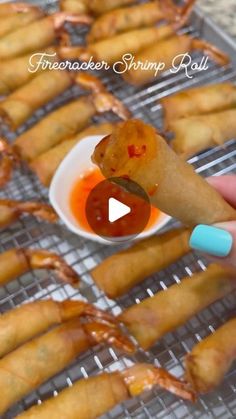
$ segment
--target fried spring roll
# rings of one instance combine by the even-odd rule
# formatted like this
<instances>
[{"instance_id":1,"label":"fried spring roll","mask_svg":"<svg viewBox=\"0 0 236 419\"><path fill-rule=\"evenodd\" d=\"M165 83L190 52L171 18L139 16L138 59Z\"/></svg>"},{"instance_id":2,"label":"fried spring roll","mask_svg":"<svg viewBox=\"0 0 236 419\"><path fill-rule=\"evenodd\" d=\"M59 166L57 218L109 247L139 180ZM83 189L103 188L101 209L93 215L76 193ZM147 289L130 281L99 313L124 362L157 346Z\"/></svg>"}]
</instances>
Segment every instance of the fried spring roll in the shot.
<instances>
[{"instance_id":1,"label":"fried spring roll","mask_svg":"<svg viewBox=\"0 0 236 419\"><path fill-rule=\"evenodd\" d=\"M35 336L39 335L46 331L53 326L54 326L69 320L74 317L78 317L89 316L105 322L114 323L112 316L98 309L94 306L82 301L73 301L68 300L61 302L49 299L25 304L7 312L0 316L0 356L1 358Z\"/></svg>"},{"instance_id":2,"label":"fried spring roll","mask_svg":"<svg viewBox=\"0 0 236 419\"><path fill-rule=\"evenodd\" d=\"M221 111L236 106L236 87L231 83L220 83L207 86L198 87L182 91L164 98L160 100L164 110L165 125L167 129L175 119L185 118L189 116L207 114L218 111Z\"/></svg>"},{"instance_id":3,"label":"fried spring roll","mask_svg":"<svg viewBox=\"0 0 236 419\"><path fill-rule=\"evenodd\" d=\"M74 286L77 286L79 283L79 276L61 257L54 253L44 250L28 249L18 248L6 251L0 254L0 285L8 284L7 283L21 275L31 270L36 269L51 269L55 271L61 280Z\"/></svg>"},{"instance_id":4,"label":"fried spring roll","mask_svg":"<svg viewBox=\"0 0 236 419\"><path fill-rule=\"evenodd\" d=\"M39 50L48 47L54 43L58 36L58 32L65 22L69 21L73 23L82 23L86 24L91 22L90 17L72 15L64 13L56 13L33 22L6 35L0 39L0 60L8 59Z\"/></svg>"},{"instance_id":5,"label":"fried spring roll","mask_svg":"<svg viewBox=\"0 0 236 419\"><path fill-rule=\"evenodd\" d=\"M38 177L41 182L44 186L49 186L50 183L54 174L62 161L71 149L83 138L90 135L107 135L111 133L115 124L107 123L102 123L97 125L93 125L85 129L72 138L64 141L42 154L36 158L30 163L30 167L35 173Z\"/></svg>"},{"instance_id":6,"label":"fried spring roll","mask_svg":"<svg viewBox=\"0 0 236 419\"><path fill-rule=\"evenodd\" d=\"M57 327L51 331L26 343L4 357L0 361L0 386L2 390L2 396L0 400L0 414L4 412L14 403L47 380L62 370L75 359L78 355L87 350L91 347L103 342L119 347L129 352L133 352L133 346L129 340L122 334L117 326L94 322L80 323L80 319L76 318L62 325Z\"/></svg>"},{"instance_id":7,"label":"fried spring roll","mask_svg":"<svg viewBox=\"0 0 236 419\"><path fill-rule=\"evenodd\" d=\"M35 406L16 417L19 419L48 419L49 416L53 419L92 419L97 418L111 410L114 406L140 394L145 391L150 390L156 385L167 390L176 395L191 401L195 401L195 394L189 390L188 385L174 377L162 368L158 368L149 364L137 364L121 372L103 373L97 376L75 382L72 387L65 389L56 397L50 399L40 405Z\"/></svg>"},{"instance_id":8,"label":"fried spring roll","mask_svg":"<svg viewBox=\"0 0 236 419\"><path fill-rule=\"evenodd\" d=\"M235 138L236 134L236 109L204 115L194 116L177 120L170 123L170 130L174 133L174 138L171 144L175 152L184 158L188 158L210 147L222 145L229 140Z\"/></svg>"},{"instance_id":9,"label":"fried spring roll","mask_svg":"<svg viewBox=\"0 0 236 419\"><path fill-rule=\"evenodd\" d=\"M109 257L102 262L91 271L91 275L98 287L102 289L110 298L116 298L128 292L133 287L143 280L148 276L165 268L170 264L173 263L184 255L190 250L188 242L190 234L189 230L181 229L172 230L157 236L153 236L135 243L129 248L121 251Z\"/></svg>"},{"instance_id":10,"label":"fried spring roll","mask_svg":"<svg viewBox=\"0 0 236 419\"><path fill-rule=\"evenodd\" d=\"M130 332L136 339L143 349L147 349L163 336L184 324L192 317L212 303L233 291L236 287L236 269L227 268L216 264L211 264L206 271L194 274L191 278L186 277L178 284L173 285L166 290L158 292L155 296L143 300L140 304L134 305L124 311L119 318L126 326Z\"/></svg>"},{"instance_id":11,"label":"fried spring roll","mask_svg":"<svg viewBox=\"0 0 236 419\"><path fill-rule=\"evenodd\" d=\"M16 128L22 124L39 108L44 105L57 96L72 85L72 79L68 71L52 70L50 71L43 72L23 86L18 89L7 97L7 98L0 102L0 115L8 122L11 127Z\"/></svg>"},{"instance_id":12,"label":"fried spring roll","mask_svg":"<svg viewBox=\"0 0 236 419\"><path fill-rule=\"evenodd\" d=\"M91 118L98 113L106 112L110 110L117 114L121 117L126 118L129 116L129 112L120 101L108 92L98 79L83 75L82 80L79 78L78 83L82 83L83 87L92 89L93 93L89 96L82 97L60 108L48 115L32 128L19 136L14 145L14 146L21 158L29 161L46 152L59 143L84 129L91 122ZM107 133L107 125L99 127ZM112 132L109 129L108 133Z\"/></svg>"},{"instance_id":13,"label":"fried spring roll","mask_svg":"<svg viewBox=\"0 0 236 419\"><path fill-rule=\"evenodd\" d=\"M164 19L172 21L175 19L175 15L176 9L173 4L171 8L170 6L164 2L158 1L150 2L136 5L129 7L122 8L111 11L97 18L92 25L87 38L88 42L95 42L102 39L111 37L119 33L134 29L136 29L150 26Z\"/></svg>"},{"instance_id":14,"label":"fried spring roll","mask_svg":"<svg viewBox=\"0 0 236 419\"><path fill-rule=\"evenodd\" d=\"M60 48L60 56L65 59L80 59L88 62L93 56L93 60L100 62L104 61L110 65L115 63L122 58L123 54L135 54L147 46L158 40L161 40L174 34L174 30L171 26L165 25L167 26L155 27L155 26L147 28L139 29L120 34L110 38L102 40L98 42L89 44L87 48L79 47L64 47Z\"/></svg>"},{"instance_id":15,"label":"fried spring roll","mask_svg":"<svg viewBox=\"0 0 236 419\"><path fill-rule=\"evenodd\" d=\"M222 65L228 64L229 60L229 57L212 45L202 40L194 39L187 35L177 35L168 39L157 42L143 49L135 56L135 60L132 64L132 67L123 73L123 76L125 80L134 85L143 85L152 81L159 76L162 72L170 69L171 68L176 69L183 58L183 54L191 53L195 49L203 50L205 54L207 54L219 64ZM153 64L158 63L158 67L153 65ZM143 68L144 64L146 68Z\"/></svg>"},{"instance_id":16,"label":"fried spring roll","mask_svg":"<svg viewBox=\"0 0 236 419\"><path fill-rule=\"evenodd\" d=\"M30 53L19 57L14 58L4 61L0 62L0 95L8 95L13 91L27 83L38 74L41 70L39 69L33 72L28 70L30 69L30 58L33 64L36 63L38 58L35 52L35 59L32 60L32 53ZM44 59L48 61L46 62L54 63L55 61L59 61L59 57L58 57L54 48L49 48L44 51L48 56Z\"/></svg>"},{"instance_id":17,"label":"fried spring roll","mask_svg":"<svg viewBox=\"0 0 236 419\"><path fill-rule=\"evenodd\" d=\"M31 201L19 201L4 199L0 199L0 228L4 228L8 226L20 218L22 214L31 214L49 222L54 222L58 219L57 215L51 206L43 203Z\"/></svg>"},{"instance_id":18,"label":"fried spring roll","mask_svg":"<svg viewBox=\"0 0 236 419\"><path fill-rule=\"evenodd\" d=\"M199 176L189 164L180 159L153 127L138 120L131 120L120 124L113 131L111 135L103 139L96 147L93 156L93 160L100 168L105 177L112 177L127 176L131 179L136 182L149 194L151 203L162 211L182 221L184 225L193 226L199 224L211 224L222 221L236 220L236 210L231 207L220 195L217 191L210 186L206 181Z\"/></svg>"},{"instance_id":19,"label":"fried spring roll","mask_svg":"<svg viewBox=\"0 0 236 419\"><path fill-rule=\"evenodd\" d=\"M96 113L96 109L92 97L88 96L85 96L69 103L48 115L41 120L29 130L20 135L15 141L14 145L20 156L25 160L29 161L35 158L39 155L47 151L62 141L86 127Z\"/></svg>"},{"instance_id":20,"label":"fried spring roll","mask_svg":"<svg viewBox=\"0 0 236 419\"><path fill-rule=\"evenodd\" d=\"M191 384L194 389L199 393L205 393L211 391L219 385L223 381L225 373L227 373L236 357L236 336L235 332L236 328L236 317L227 322L213 333L206 338L199 342L187 356L186 359L186 378Z\"/></svg>"},{"instance_id":21,"label":"fried spring roll","mask_svg":"<svg viewBox=\"0 0 236 419\"><path fill-rule=\"evenodd\" d=\"M60 2L60 6L61 10L74 13L89 13L93 14L98 15L102 14L121 6L129 5L135 2L135 0L111 0L113 1L105 0L61 0Z\"/></svg>"},{"instance_id":22,"label":"fried spring roll","mask_svg":"<svg viewBox=\"0 0 236 419\"><path fill-rule=\"evenodd\" d=\"M1 17L1 13L0 16L0 37L4 36L11 32L15 31L17 29L25 26L32 22L36 21L44 15L43 11L35 7L36 8L31 8L28 12L24 13L15 13Z\"/></svg>"}]
</instances>

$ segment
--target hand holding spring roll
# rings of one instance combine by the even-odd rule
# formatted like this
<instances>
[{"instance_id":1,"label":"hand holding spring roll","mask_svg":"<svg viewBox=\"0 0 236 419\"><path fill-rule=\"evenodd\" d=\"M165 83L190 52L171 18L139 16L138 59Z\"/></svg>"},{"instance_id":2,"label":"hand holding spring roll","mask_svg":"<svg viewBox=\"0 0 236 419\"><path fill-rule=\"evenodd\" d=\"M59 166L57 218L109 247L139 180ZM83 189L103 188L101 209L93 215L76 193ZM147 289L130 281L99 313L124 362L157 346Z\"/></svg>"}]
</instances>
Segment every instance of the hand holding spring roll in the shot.
<instances>
[{"instance_id":1,"label":"hand holding spring roll","mask_svg":"<svg viewBox=\"0 0 236 419\"><path fill-rule=\"evenodd\" d=\"M53 208L49 205L38 202L28 201L17 201L6 199L0 199L0 228L6 227L17 220L23 214L31 214L41 219L49 222L53 222L57 221L58 217Z\"/></svg>"},{"instance_id":2,"label":"hand holding spring roll","mask_svg":"<svg viewBox=\"0 0 236 419\"><path fill-rule=\"evenodd\" d=\"M187 225L192 226L199 224L211 224L222 221L236 220L236 210L231 207L210 185L195 172L191 166L183 161L174 153L161 136L157 134L156 130L140 121L136 120L131 120L118 125L111 135L103 139L97 146L93 155L93 160L99 167L106 178L112 177L127 176L132 180L138 183L150 196L150 200L152 204L166 213L178 219ZM131 148L137 150L136 156L130 152Z\"/></svg>"},{"instance_id":3,"label":"hand holding spring roll","mask_svg":"<svg viewBox=\"0 0 236 419\"><path fill-rule=\"evenodd\" d=\"M44 250L28 249L18 248L9 250L0 254L0 285L8 284L7 283L21 275L31 270L36 269L50 269L54 270L57 275L63 282L71 284L73 286L78 286L79 282L79 276L61 257L54 253Z\"/></svg>"},{"instance_id":4,"label":"hand holding spring roll","mask_svg":"<svg viewBox=\"0 0 236 419\"><path fill-rule=\"evenodd\" d=\"M212 226L196 226L191 235L190 242L189 241L191 247L208 255L216 262L220 263L228 267L236 268L236 221L231 221L229 222L225 222L217 223ZM236 197L235 193L236 187L236 177L233 173L232 175L216 176L208 178L208 182L221 194L223 198L235 208L236 208Z\"/></svg>"},{"instance_id":5,"label":"hand holding spring roll","mask_svg":"<svg viewBox=\"0 0 236 419\"><path fill-rule=\"evenodd\" d=\"M50 399L40 405L35 406L16 417L19 419L46 419L49 417L61 418L61 412L63 412L63 419L77 419L79 414L79 419L93 419L97 418L111 410L114 406L151 389L156 386L163 388L178 396L191 401L195 401L195 394L191 391L186 383L179 380L162 368L158 368L150 364L137 364L121 372L103 373L97 376L80 380L74 383L73 386L64 390L56 397Z\"/></svg>"},{"instance_id":6,"label":"hand holding spring roll","mask_svg":"<svg viewBox=\"0 0 236 419\"><path fill-rule=\"evenodd\" d=\"M186 378L197 393L205 393L210 391L219 385L230 368L233 362L236 358L236 336L235 332L236 328L236 319L234 318L227 322L213 333L206 338L199 342L187 356L186 359Z\"/></svg>"},{"instance_id":7,"label":"hand holding spring roll","mask_svg":"<svg viewBox=\"0 0 236 419\"><path fill-rule=\"evenodd\" d=\"M30 303L24 304L16 308L5 313L0 316L0 358L34 337L43 333L53 326L54 326L69 320L75 317L86 317L95 319L100 322L104 322L108 324L115 324L115 320L112 315L101 310L100 310L94 306L82 301L78 301L66 300L62 302L50 300L37 301Z\"/></svg>"}]
</instances>

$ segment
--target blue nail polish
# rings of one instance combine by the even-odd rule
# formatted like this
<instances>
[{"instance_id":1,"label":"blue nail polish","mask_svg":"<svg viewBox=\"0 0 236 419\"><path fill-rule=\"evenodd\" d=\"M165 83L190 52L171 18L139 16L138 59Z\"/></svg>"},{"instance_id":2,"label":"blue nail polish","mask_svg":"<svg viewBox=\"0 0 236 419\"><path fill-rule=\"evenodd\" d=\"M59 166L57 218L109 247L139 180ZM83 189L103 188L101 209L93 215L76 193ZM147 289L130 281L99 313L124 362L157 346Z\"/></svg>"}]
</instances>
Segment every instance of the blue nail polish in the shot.
<instances>
[{"instance_id":1,"label":"blue nail polish","mask_svg":"<svg viewBox=\"0 0 236 419\"><path fill-rule=\"evenodd\" d=\"M227 231L223 229L212 226L204 225L199 225L195 227L191 235L189 242L191 248L207 253L214 256L222 257L226 257L230 252L232 248L233 242L233 238L231 234Z\"/></svg>"}]
</instances>

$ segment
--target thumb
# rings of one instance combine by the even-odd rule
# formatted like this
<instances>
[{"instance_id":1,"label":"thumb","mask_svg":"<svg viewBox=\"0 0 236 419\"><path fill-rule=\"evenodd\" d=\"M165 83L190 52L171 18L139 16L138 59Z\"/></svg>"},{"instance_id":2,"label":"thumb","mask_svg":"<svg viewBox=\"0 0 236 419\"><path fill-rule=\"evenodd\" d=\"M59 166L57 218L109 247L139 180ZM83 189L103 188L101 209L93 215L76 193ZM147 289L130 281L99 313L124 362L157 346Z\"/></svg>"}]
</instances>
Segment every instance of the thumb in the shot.
<instances>
[{"instance_id":1,"label":"thumb","mask_svg":"<svg viewBox=\"0 0 236 419\"><path fill-rule=\"evenodd\" d=\"M191 235L189 243L191 248L205 253L210 256L214 261L232 266L236 268L236 221L231 222L225 222L216 224L212 226L204 225L199 225L195 227Z\"/></svg>"}]
</instances>

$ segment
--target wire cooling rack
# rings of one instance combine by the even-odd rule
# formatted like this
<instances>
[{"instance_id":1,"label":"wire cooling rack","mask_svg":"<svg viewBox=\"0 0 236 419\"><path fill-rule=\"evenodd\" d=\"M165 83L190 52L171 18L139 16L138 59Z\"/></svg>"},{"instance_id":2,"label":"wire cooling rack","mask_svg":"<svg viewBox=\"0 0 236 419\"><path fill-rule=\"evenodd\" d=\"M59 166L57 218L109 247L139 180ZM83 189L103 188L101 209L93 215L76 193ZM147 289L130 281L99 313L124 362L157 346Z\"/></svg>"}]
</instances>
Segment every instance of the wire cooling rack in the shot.
<instances>
[{"instance_id":1,"label":"wire cooling rack","mask_svg":"<svg viewBox=\"0 0 236 419\"><path fill-rule=\"evenodd\" d=\"M125 308L140 301L177 282L183 277L206 268L206 260L192 252L176 263L147 279L125 296L115 301L108 299L94 284L89 274L90 270L106 257L115 252L121 247L101 245L78 237L71 233L61 224L53 225L38 221L32 217L25 217L1 233L0 252L13 247L22 247L42 248L57 252L65 258L83 278L80 289L76 290L68 285L62 285L51 272L41 271L28 273L0 289L0 311L4 312L24 302L51 297L60 300L68 298L77 299L83 298L118 315ZM150 351L138 350L134 356L127 356L114 348L98 346L82 355L68 368L56 376L9 410L2 418L11 419L23 410L52 396L56 396L61 389L72 385L75 380L92 375L104 370L123 369L135 362L150 362L160 365L179 377L183 374L183 358L198 341L211 333L235 312L235 293L203 310L186 324L166 336L154 345ZM157 388L116 407L102 418L112 419L136 418L140 419L153 418L167 419L212 418L228 419L236 417L236 368L231 370L219 388L209 395L201 397L195 405L187 403L164 391ZM111 73L102 74L102 79L109 89L122 99L132 112L135 117L140 118L162 130L162 120L161 107L158 100L162 97L188 87L229 80L236 81L236 69L233 65L221 69L211 62L208 70L200 73L192 72L193 78L187 79L182 71L174 76L166 72L154 83L145 88L135 88L124 83L119 76ZM190 160L200 174L204 176L217 175L236 172L236 142L232 139L222 148L218 147L206 151ZM0 196L15 199L39 199L48 202L48 191L41 186L33 174L22 168L14 177L4 190L0 192ZM192 25L182 30L187 33L205 36L209 41L213 40L233 56L235 52L227 39L207 20L197 11L194 15ZM10 141L50 111L71 98L83 94L79 87L73 87L51 103L38 111L16 134L8 131L5 127L1 127L1 131ZM56 5L54 0L40 3L49 10L54 10ZM74 30L72 35L80 39L84 32ZM193 54L195 61L200 62L202 54Z\"/></svg>"}]
</instances>

